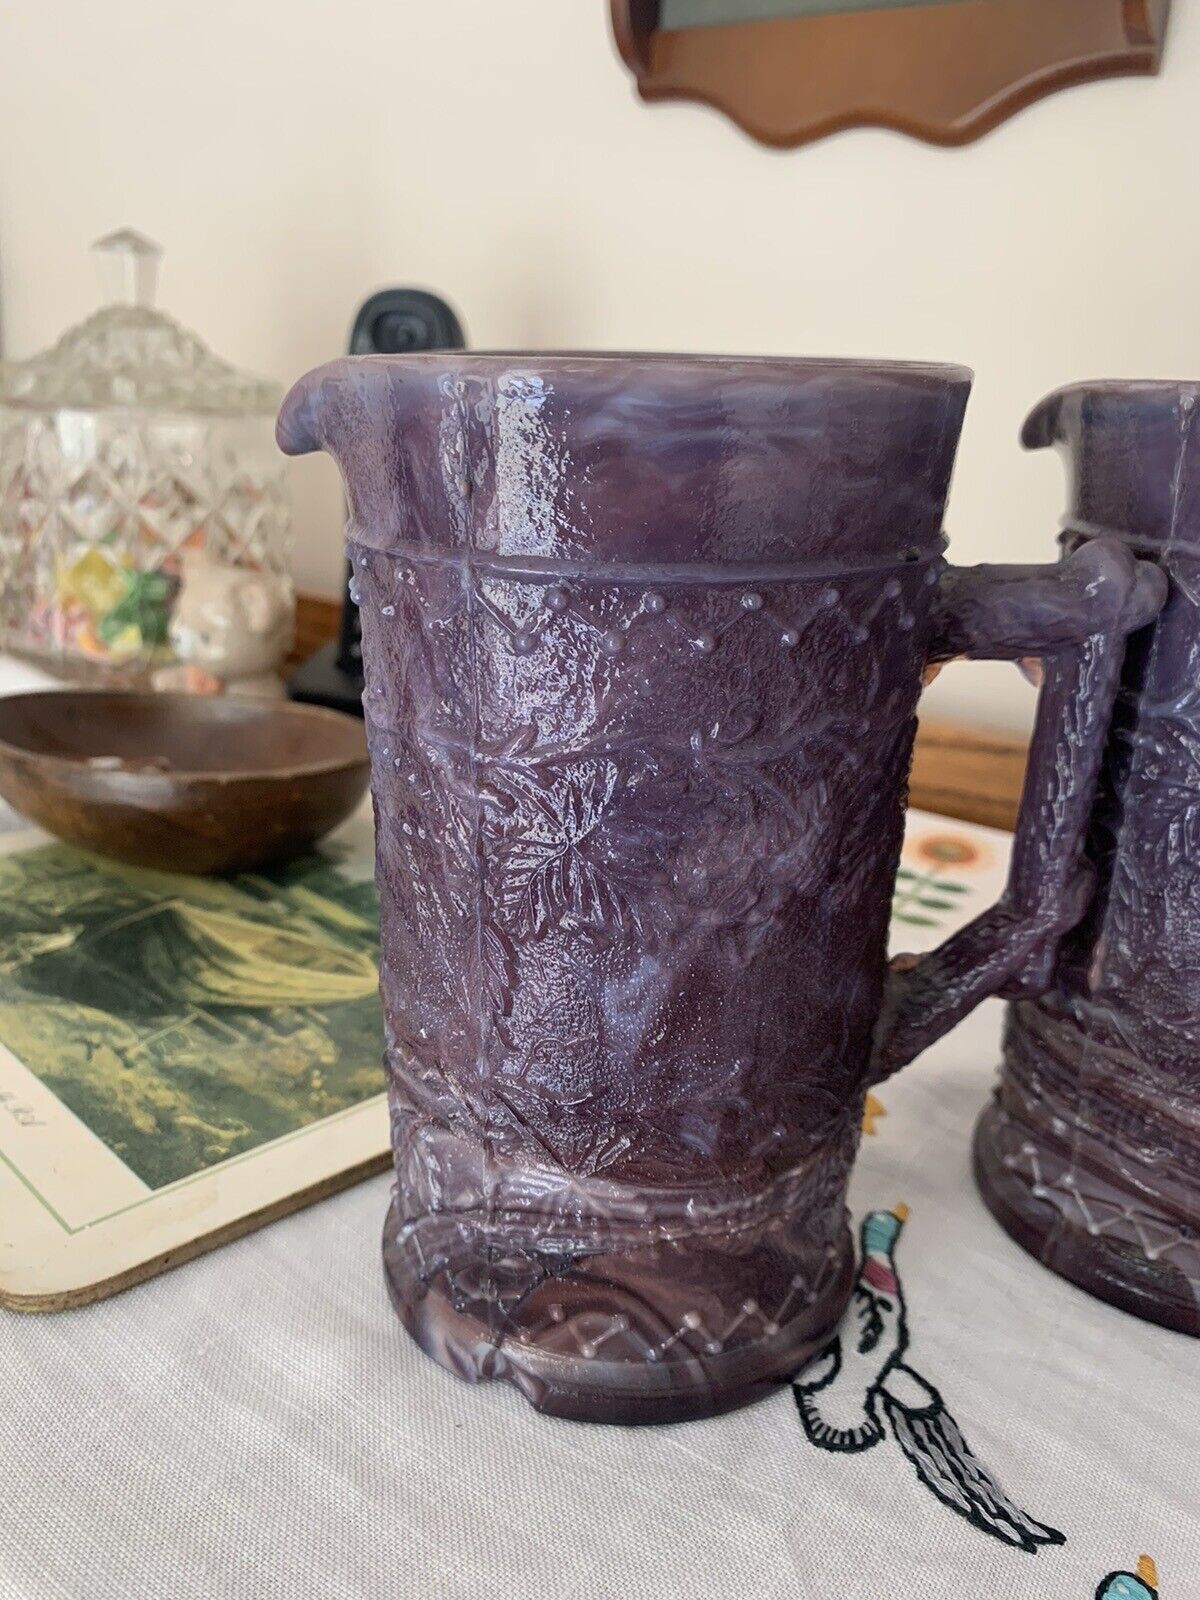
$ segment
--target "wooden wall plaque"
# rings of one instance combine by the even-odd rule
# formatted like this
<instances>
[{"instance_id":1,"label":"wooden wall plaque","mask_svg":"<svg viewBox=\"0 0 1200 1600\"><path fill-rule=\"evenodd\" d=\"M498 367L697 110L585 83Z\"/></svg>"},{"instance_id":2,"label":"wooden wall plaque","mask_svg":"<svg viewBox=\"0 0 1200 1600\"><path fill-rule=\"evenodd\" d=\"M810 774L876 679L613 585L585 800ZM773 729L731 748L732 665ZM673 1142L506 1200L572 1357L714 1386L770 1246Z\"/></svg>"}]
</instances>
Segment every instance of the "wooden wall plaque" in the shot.
<instances>
[{"instance_id":1,"label":"wooden wall plaque","mask_svg":"<svg viewBox=\"0 0 1200 1600\"><path fill-rule=\"evenodd\" d=\"M1159 65L1171 0L610 0L615 40L644 100L690 99L720 108L760 143L793 147L853 125L879 125L942 145L967 144L1031 101L1058 89L1106 76L1155 73Z\"/></svg>"}]
</instances>

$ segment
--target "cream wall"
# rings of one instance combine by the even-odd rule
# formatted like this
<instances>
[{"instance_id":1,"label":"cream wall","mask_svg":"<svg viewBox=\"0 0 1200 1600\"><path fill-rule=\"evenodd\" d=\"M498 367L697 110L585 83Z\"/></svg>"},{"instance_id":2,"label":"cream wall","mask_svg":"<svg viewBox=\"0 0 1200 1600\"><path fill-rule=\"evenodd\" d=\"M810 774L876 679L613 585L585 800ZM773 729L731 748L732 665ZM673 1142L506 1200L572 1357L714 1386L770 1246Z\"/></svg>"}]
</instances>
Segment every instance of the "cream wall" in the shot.
<instances>
[{"instance_id":1,"label":"cream wall","mask_svg":"<svg viewBox=\"0 0 1200 1600\"><path fill-rule=\"evenodd\" d=\"M1198 162L1200 123L1200 8L1178 0L1161 78L1096 84L1045 100L965 151L942 152L881 131L856 131L791 154L757 148L720 116L697 106L641 106L610 42L603 0L26 0L0 6L0 315L7 354L29 354L95 306L96 285L86 243L116 225L137 225L166 246L161 302L230 359L284 381L342 348L351 311L367 290L394 282L427 285L451 297L477 346L572 346L802 352L957 359L977 369L948 523L959 560L1050 558L1062 473L1052 457L1022 457L1014 438L1026 406L1057 382L1084 375L1194 375L1200 372ZM339 486L324 459L294 466L298 579L331 591L338 583ZM955 668L934 687L938 711L1018 726L1028 714L1029 693L1010 668Z\"/></svg>"}]
</instances>

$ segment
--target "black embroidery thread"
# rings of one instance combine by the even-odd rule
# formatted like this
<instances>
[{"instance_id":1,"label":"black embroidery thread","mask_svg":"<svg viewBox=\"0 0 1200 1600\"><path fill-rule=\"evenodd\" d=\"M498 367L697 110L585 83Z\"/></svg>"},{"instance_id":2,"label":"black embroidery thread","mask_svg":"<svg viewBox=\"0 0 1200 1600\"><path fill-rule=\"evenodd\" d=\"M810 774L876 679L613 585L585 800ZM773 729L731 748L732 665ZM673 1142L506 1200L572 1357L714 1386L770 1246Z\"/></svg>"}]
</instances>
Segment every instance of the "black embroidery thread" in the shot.
<instances>
[{"instance_id":1,"label":"black embroidery thread","mask_svg":"<svg viewBox=\"0 0 1200 1600\"><path fill-rule=\"evenodd\" d=\"M1065 1543L1065 1535L1022 1512L1007 1496L971 1450L938 1391L903 1361L909 1340L905 1302L894 1264L895 1245L908 1214L906 1207L869 1213L862 1225L862 1263L849 1310L838 1333L792 1384L798 1411L809 1442L828 1451L850 1453L872 1448L886 1436L879 1410L920 1480L943 1504L984 1533L1035 1555L1041 1546Z\"/></svg>"}]
</instances>

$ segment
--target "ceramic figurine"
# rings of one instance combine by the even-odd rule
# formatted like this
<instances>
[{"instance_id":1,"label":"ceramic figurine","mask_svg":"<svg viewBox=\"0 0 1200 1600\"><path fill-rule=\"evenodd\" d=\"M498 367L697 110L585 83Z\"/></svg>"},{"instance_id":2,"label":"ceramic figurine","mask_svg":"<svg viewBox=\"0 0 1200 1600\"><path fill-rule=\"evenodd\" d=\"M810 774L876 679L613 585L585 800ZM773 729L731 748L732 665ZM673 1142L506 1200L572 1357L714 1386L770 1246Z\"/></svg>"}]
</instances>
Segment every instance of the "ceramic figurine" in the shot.
<instances>
[{"instance_id":1,"label":"ceramic figurine","mask_svg":"<svg viewBox=\"0 0 1200 1600\"><path fill-rule=\"evenodd\" d=\"M213 562L201 550L184 554L179 589L168 629L177 664L157 670L153 679L155 688L278 698L284 693L279 671L293 638L294 598L290 582L277 574Z\"/></svg>"},{"instance_id":2,"label":"ceramic figurine","mask_svg":"<svg viewBox=\"0 0 1200 1600\"><path fill-rule=\"evenodd\" d=\"M1169 599L1154 625L1131 641L1088 840L1095 881L1084 920L1061 946L1048 995L1014 1005L1008 1017L1000 1089L978 1126L975 1145L976 1176L989 1207L1013 1236L1048 1266L1105 1300L1172 1328L1200 1336L1200 470L1199 383L1112 382L1068 387L1040 403L1024 426L1027 447L1059 446L1068 461L1072 490L1062 538L1068 563L1104 536L1157 563L1170 581Z\"/></svg>"},{"instance_id":3,"label":"ceramic figurine","mask_svg":"<svg viewBox=\"0 0 1200 1600\"><path fill-rule=\"evenodd\" d=\"M509 1380L545 1412L604 1421L660 1421L712 1413L759 1397L823 1346L844 1308L856 1270L843 1202L869 1084L921 1050L990 992L1030 993L1045 983L1060 936L1082 910L1081 845L1126 636L1162 601L1162 576L1117 542L1093 541L1062 566L952 570L943 562L942 514L970 379L962 368L762 359L441 354L337 361L300 381L284 404L277 435L288 453L329 449L347 480L349 548L361 614L382 922L382 977L397 1188L383 1239L387 1280L401 1319L427 1352L462 1378ZM937 951L889 972L885 952L918 695L926 663L960 655L1049 658L1028 791L1005 898Z\"/></svg>"}]
</instances>

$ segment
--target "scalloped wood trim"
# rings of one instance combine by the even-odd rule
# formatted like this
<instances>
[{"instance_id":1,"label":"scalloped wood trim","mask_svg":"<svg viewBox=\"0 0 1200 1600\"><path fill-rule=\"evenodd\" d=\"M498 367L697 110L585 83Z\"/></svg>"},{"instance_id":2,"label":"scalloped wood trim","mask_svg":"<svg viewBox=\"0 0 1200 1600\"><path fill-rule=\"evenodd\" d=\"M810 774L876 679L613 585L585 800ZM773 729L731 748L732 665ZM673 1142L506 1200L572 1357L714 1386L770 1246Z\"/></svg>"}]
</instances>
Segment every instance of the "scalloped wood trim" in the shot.
<instances>
[{"instance_id":1,"label":"scalloped wood trim","mask_svg":"<svg viewBox=\"0 0 1200 1600\"><path fill-rule=\"evenodd\" d=\"M1061 88L1109 76L1157 72L1171 0L979 0L662 31L657 28L658 0L610 0L616 42L644 100L692 99L722 110L758 142L792 148L848 127L876 124L940 145L960 145L974 140L1031 102Z\"/></svg>"}]
</instances>

